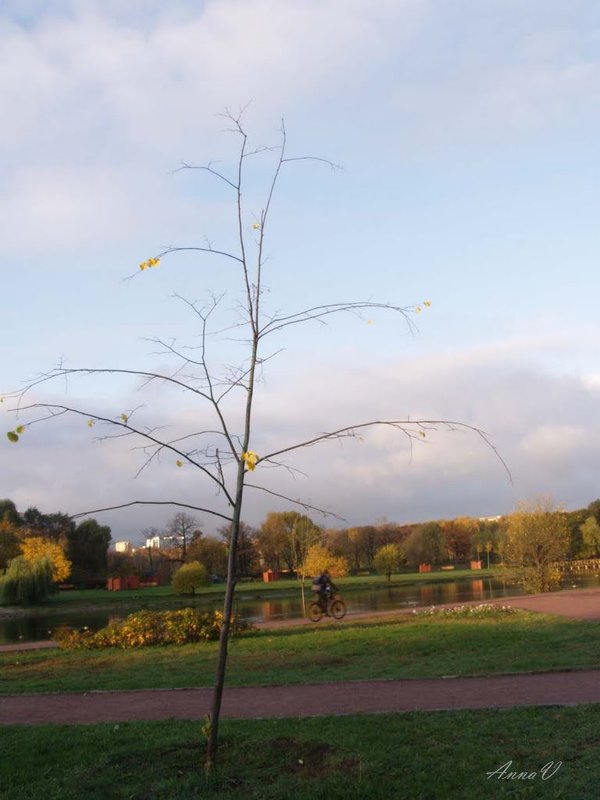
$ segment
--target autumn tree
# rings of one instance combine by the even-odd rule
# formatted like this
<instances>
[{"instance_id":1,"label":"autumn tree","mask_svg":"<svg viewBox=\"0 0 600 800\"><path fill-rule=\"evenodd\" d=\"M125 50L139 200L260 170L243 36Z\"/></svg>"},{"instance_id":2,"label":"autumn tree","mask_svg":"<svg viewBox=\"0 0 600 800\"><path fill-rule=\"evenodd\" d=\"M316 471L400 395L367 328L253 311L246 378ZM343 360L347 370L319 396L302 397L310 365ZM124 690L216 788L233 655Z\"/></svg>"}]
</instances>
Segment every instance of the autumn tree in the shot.
<instances>
[{"instance_id":1,"label":"autumn tree","mask_svg":"<svg viewBox=\"0 0 600 800\"><path fill-rule=\"evenodd\" d=\"M25 560L32 563L41 559L46 559L50 562L52 570L52 580L56 583L61 583L67 580L71 572L71 563L66 557L62 547L54 541L35 536L36 537L27 537L20 542L20 548Z\"/></svg>"},{"instance_id":2,"label":"autumn tree","mask_svg":"<svg viewBox=\"0 0 600 800\"><path fill-rule=\"evenodd\" d=\"M255 538L256 532L254 528L241 520L238 526L235 548L235 553L234 572L236 580L242 577L246 577L250 576L259 569L259 558L255 543ZM227 553L229 554L233 545L232 530L232 526L221 526L218 531L224 543Z\"/></svg>"},{"instance_id":3,"label":"autumn tree","mask_svg":"<svg viewBox=\"0 0 600 800\"><path fill-rule=\"evenodd\" d=\"M398 544L390 543L380 548L375 554L374 561L374 566L378 573L386 575L389 582L393 573L397 572L401 565L402 561L402 553Z\"/></svg>"},{"instance_id":4,"label":"autumn tree","mask_svg":"<svg viewBox=\"0 0 600 800\"><path fill-rule=\"evenodd\" d=\"M600 553L600 526L594 516L589 516L581 526L582 542L582 555L585 557L597 557Z\"/></svg>"},{"instance_id":5,"label":"autumn tree","mask_svg":"<svg viewBox=\"0 0 600 800\"><path fill-rule=\"evenodd\" d=\"M470 558L473 545L473 541L479 532L479 522L473 518L465 517L460 517L450 520L446 520L441 523L441 528L445 538L447 552L449 560L454 561L466 561Z\"/></svg>"},{"instance_id":6,"label":"autumn tree","mask_svg":"<svg viewBox=\"0 0 600 800\"><path fill-rule=\"evenodd\" d=\"M565 519L569 534L570 541L567 556L569 558L576 558L582 555L584 547L582 532L582 526L590 515L585 508L568 511L564 510L558 511L555 513L561 513Z\"/></svg>"},{"instance_id":7,"label":"autumn tree","mask_svg":"<svg viewBox=\"0 0 600 800\"><path fill-rule=\"evenodd\" d=\"M192 535L190 543L188 547L188 558L193 561L199 561L206 566L209 574L219 576L225 576L227 569L227 545L223 541L212 536L205 536L199 531L195 531Z\"/></svg>"},{"instance_id":8,"label":"autumn tree","mask_svg":"<svg viewBox=\"0 0 600 800\"><path fill-rule=\"evenodd\" d=\"M596 499L590 503L587 508L587 512L586 517L590 516L594 517L600 525L600 499Z\"/></svg>"},{"instance_id":9,"label":"autumn tree","mask_svg":"<svg viewBox=\"0 0 600 800\"><path fill-rule=\"evenodd\" d=\"M290 570L290 548L288 534L288 527L283 516L277 512L270 512L260 526L256 535L256 543L263 567L279 571L285 566Z\"/></svg>"},{"instance_id":10,"label":"autumn tree","mask_svg":"<svg viewBox=\"0 0 600 800\"><path fill-rule=\"evenodd\" d=\"M349 573L348 563L343 556L336 556L322 544L317 543L312 545L308 550L304 562L298 567L304 577L315 577L327 570L333 578L345 577Z\"/></svg>"},{"instance_id":11,"label":"autumn tree","mask_svg":"<svg viewBox=\"0 0 600 800\"><path fill-rule=\"evenodd\" d=\"M403 554L408 563L412 566L416 566L421 563L439 564L443 561L446 550L446 542L440 524L434 521L415 526L412 531L403 544Z\"/></svg>"},{"instance_id":12,"label":"autumn tree","mask_svg":"<svg viewBox=\"0 0 600 800\"><path fill-rule=\"evenodd\" d=\"M349 528L347 532L349 544L351 548L353 569L358 570L362 568L371 568L373 565L373 561L377 545L377 531L373 525Z\"/></svg>"},{"instance_id":13,"label":"autumn tree","mask_svg":"<svg viewBox=\"0 0 600 800\"><path fill-rule=\"evenodd\" d=\"M568 526L564 514L558 512L553 508L550 500L545 498L532 503L522 503L517 511L508 517L506 529L501 542L501 549L506 561L520 569L521 582L528 592L547 592L557 587L560 579L560 575L556 562L564 559L568 551L570 539Z\"/></svg>"},{"instance_id":14,"label":"autumn tree","mask_svg":"<svg viewBox=\"0 0 600 800\"><path fill-rule=\"evenodd\" d=\"M194 170L218 182L231 197L232 242L221 247L206 239L202 244L165 247L140 263L134 277L147 276L183 250L235 269L240 287L233 312L223 304L223 294L209 292L205 304L178 296L197 324L193 345L187 346L175 341L157 339L157 345L176 362L172 371L155 369L83 366L75 368L58 367L38 377L13 394L20 417L18 425L6 435L14 445L31 433L31 426L68 416L77 418L100 438L121 442L130 437L142 448L141 471L161 458L174 468L192 470L212 487L220 498L215 504L202 506L173 499L133 500L117 507L141 505L172 505L187 511L211 514L228 526L228 569L207 750L207 769L213 769L216 755L221 702L225 678L233 600L239 568L238 553L244 497L247 491L267 492L301 508L306 513L328 512L294 497L275 492L268 485L269 467L292 469L294 456L302 449L359 437L378 427L402 435L408 443L421 440L437 428L468 428L485 439L482 432L468 425L441 420L402 418L343 421L339 426L271 445L258 453L261 431L254 429L256 383L269 360L281 351L276 339L282 331L332 319L335 315L389 312L411 327L413 315L431 304L427 301L412 307L372 301L314 301L299 310L280 310L265 290L266 248L275 191L285 171L300 164L334 165L320 158L288 155L287 134L282 122L277 147L251 147L240 115L226 114L227 123L239 146L231 169L210 162L200 165L184 164L181 170ZM97 406L70 401L58 402L37 397L49 382L84 378L120 379L124 377L174 390L195 404L197 424L184 431L168 433L161 418L150 424L140 419L137 406L127 409L112 407L100 412ZM246 193L247 172L260 156L271 159L272 167L262 202L251 208ZM246 347L246 356L233 368L226 353L220 363L214 349L227 335ZM100 513L104 509L87 509L85 515Z\"/></svg>"}]
</instances>

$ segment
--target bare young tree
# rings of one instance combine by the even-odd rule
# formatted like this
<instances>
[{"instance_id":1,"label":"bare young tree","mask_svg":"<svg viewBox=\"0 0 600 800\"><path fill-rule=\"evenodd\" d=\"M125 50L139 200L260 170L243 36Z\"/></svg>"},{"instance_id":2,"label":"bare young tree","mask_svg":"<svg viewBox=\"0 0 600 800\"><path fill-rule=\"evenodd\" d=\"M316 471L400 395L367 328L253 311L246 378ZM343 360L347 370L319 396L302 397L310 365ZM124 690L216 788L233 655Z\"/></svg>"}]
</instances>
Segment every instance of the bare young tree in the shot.
<instances>
[{"instance_id":1,"label":"bare young tree","mask_svg":"<svg viewBox=\"0 0 600 800\"><path fill-rule=\"evenodd\" d=\"M176 513L172 519L167 524L166 530L164 538L170 539L176 546L181 555L181 561L185 564L187 557L187 546L193 534L199 530L199 524L195 517L185 512L181 511Z\"/></svg>"},{"instance_id":2,"label":"bare young tree","mask_svg":"<svg viewBox=\"0 0 600 800\"><path fill-rule=\"evenodd\" d=\"M212 515L227 525L229 533L228 569L218 658L207 745L206 766L212 770L217 752L219 721L226 670L229 637L236 578L237 551L245 490L262 491L300 506L304 512L328 512L274 491L262 482L248 479L257 468L282 466L282 457L329 442L358 437L370 429L384 427L405 437L409 445L424 439L430 430L463 428L475 433L494 449L481 429L458 422L422 419L369 419L306 436L298 441L284 442L270 452L258 454L251 444L256 439L253 421L256 382L265 363L278 352L270 342L285 329L313 322L324 322L335 315L390 312L411 329L414 314L422 310L420 306L404 307L385 302L363 301L340 301L320 303L298 310L272 312L265 309L265 245L275 191L284 169L311 161L334 168L331 162L311 156L292 157L287 154L286 130L282 121L277 147L250 147L240 114L224 114L239 145L235 165L230 174L212 162L199 166L183 164L181 170L197 170L209 175L231 192L236 244L232 250L216 248L208 241L201 245L166 247L139 265L141 274L180 252L190 251L221 260L237 268L243 297L235 324L220 329L214 320L221 308L222 296L211 298L206 307L180 297L197 321L200 346L193 350L169 341L159 341L163 351L172 355L178 366L171 374L135 369L83 367L74 369L61 366L32 379L23 390L13 393L18 413L31 415L6 435L14 443L33 424L67 415L83 418L89 426L108 424L113 432L102 439L131 437L141 442L144 458L139 472L166 453L177 459L177 465L194 467L227 503L227 513L170 499L149 501L134 500L115 506L81 512L87 514L142 504L168 505ZM74 404L47 402L35 398L43 385L58 378L64 380L76 376L133 376L145 384L162 383L207 405L215 425L172 438L165 436L163 428L136 424L136 411L100 414ZM266 154L274 161L261 210L254 214L245 206L244 183L249 160ZM239 367L218 373L212 368L208 350L215 333L225 330L247 346L246 358ZM232 415L226 403L240 395L239 417Z\"/></svg>"}]
</instances>

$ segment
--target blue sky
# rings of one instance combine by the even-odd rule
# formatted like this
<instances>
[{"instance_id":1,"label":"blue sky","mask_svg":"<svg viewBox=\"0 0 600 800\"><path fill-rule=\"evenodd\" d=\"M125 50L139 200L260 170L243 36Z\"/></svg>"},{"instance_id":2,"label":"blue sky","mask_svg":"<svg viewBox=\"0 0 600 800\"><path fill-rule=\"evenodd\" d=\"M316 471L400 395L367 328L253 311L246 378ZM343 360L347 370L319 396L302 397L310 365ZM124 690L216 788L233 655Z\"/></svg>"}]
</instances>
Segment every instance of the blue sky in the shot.
<instances>
[{"instance_id":1,"label":"blue sky","mask_svg":"<svg viewBox=\"0 0 600 800\"><path fill-rule=\"evenodd\" d=\"M224 311L239 298L239 281L227 264L190 254L165 259L159 268L124 283L140 262L166 245L234 246L233 210L226 188L200 172L173 172L182 161L202 164L214 159L230 170L236 146L217 113L247 105L243 123L257 146L277 143L280 118L285 117L290 155L319 155L343 166L339 172L309 161L290 164L277 188L268 236L267 303L286 312L324 302L369 299L408 306L429 299L414 336L388 314L333 319L330 325L291 330L279 343L287 349L267 366L258 396L254 449L260 452L338 426L378 418L430 417L457 420L484 429L512 471L511 484L491 451L473 434L439 431L411 453L403 439L380 429L362 443L327 444L294 457L295 479L286 471L263 473L264 486L339 513L351 524L507 513L520 501L544 493L571 509L599 496L600 329L596 307L599 290L600 8L594 1L476 0L214 0L205 3L3 1L0 20L0 79L4 121L0 134L0 235L3 281L0 391L7 392L63 359L67 366L174 369L147 339L157 337L194 342L194 321L172 294L199 301L225 289ZM224 508L192 470L176 469L169 458L134 479L141 455L126 442L98 442L81 421L58 421L29 429L19 445L0 444L1 493L19 504L74 513L139 498L171 499ZM148 424L166 424L174 432L204 423L203 411L181 396L159 390L143 395L127 380L70 381L68 400L109 417L142 403ZM138 509L104 515L116 538L138 538L142 528L162 525L171 512ZM257 159L247 177L247 227L258 213L271 162ZM259 493L248 495L245 518L253 524L286 505ZM64 398L65 384L55 383L35 396L39 400ZM223 343L213 351L215 365L240 357ZM2 414L6 431L16 425L4 402ZM199 515L207 531L215 529L209 516Z\"/></svg>"}]
</instances>

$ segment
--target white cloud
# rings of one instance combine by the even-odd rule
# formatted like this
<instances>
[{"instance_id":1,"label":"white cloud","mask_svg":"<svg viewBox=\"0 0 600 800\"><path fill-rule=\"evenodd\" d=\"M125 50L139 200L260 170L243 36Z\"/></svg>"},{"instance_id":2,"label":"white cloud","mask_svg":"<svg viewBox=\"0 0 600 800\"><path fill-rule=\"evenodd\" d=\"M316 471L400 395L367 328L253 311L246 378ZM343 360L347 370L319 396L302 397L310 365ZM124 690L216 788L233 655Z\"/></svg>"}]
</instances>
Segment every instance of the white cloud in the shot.
<instances>
[{"instance_id":1,"label":"white cloud","mask_svg":"<svg viewBox=\"0 0 600 800\"><path fill-rule=\"evenodd\" d=\"M343 260L326 275L311 264L304 281L272 271L274 287L301 303L338 281L346 290L365 283L413 292L421 264L431 258L439 270L422 267L424 280L445 283L456 318L440 314L449 331L437 334L445 353L434 358L430 339L418 357L400 360L395 339L375 357L373 339L340 343L307 334L303 344L315 365L302 368L291 340L289 385L275 361L267 385L259 388L256 445L260 452L370 417L458 419L485 429L511 468L515 483L510 488L496 459L475 434L439 431L411 453L403 438L379 429L360 442L324 445L289 459L311 479L268 473L274 489L332 508L360 523L385 515L398 520L507 511L520 496L549 491L570 506L589 501L596 492L597 325L566 311L558 334L554 311L550 323L540 317L537 291L534 310L493 307L489 319L469 313L468 304L478 300L471 284L489 282L490 296L503 277L452 269L451 282L440 272L448 260L443 230L438 248L423 219L438 184L419 173L395 172L400 153L411 157L432 146L452 156L439 164L451 173L457 149L503 142L512 159L512 143L566 144L545 135L575 123L583 135L597 128L596 86L599 76L594 15L577 12L566 26L563 2L486 4L349 0L214 0L203 4L66 0L46 3L12 1L0 26L0 90L4 109L0 143L0 215L4 253L11 257L5 279L5 379L51 347L63 353L65 325L77 357L85 337L77 309L108 355L118 355L140 311L142 333L178 334L179 319L150 299L149 283L128 294L110 294L112 285L159 245L201 239L209 216L222 233L225 201L217 188L198 200L197 182L166 174L182 158L194 161L225 152L213 112L253 100L247 116L257 144L271 143L281 114L288 114L296 142L332 141L366 168L356 179L354 193L372 167L369 191L378 192L378 171L386 164L383 197L351 196L346 219L338 209L318 207L318 190L310 186L311 211L321 214L321 237L307 226L297 233L308 241L301 258ZM135 493L181 495L202 504L214 501L188 469L151 468L132 484L137 458L118 442L91 448L40 427L1 466L4 490L20 503L77 510L81 503L95 507ZM473 246L474 260L498 239L502 257L516 265L506 279L517 297L522 288L522 249L541 259L517 210L497 227L492 185L481 194L492 210L482 245L475 211L460 234ZM415 190L416 249L403 251L399 238L389 240L395 265L382 272L376 261L390 259L377 245L383 225L393 229ZM158 391L149 393L158 418L185 427L200 424L188 407ZM257 522L275 500L249 496L248 517ZM121 384L98 392L121 409L128 404ZM510 337L488 344L498 320L517 329ZM169 272L153 272L152 289L173 290ZM284 217L295 204L286 198L281 216L285 239L296 220ZM542 287L565 275L565 265L553 262ZM358 248L368 271L347 252L363 233ZM182 260L182 274L197 276L196 264ZM445 225L445 211L433 208L433 223ZM410 215L397 228L412 236ZM485 342L461 348L459 337L478 341ZM31 301L17 313L15 297ZM576 238L565 219L564 239ZM571 376L576 353L581 377ZM340 348L329 358L323 343ZM85 284L75 278L86 264ZM573 216L585 206L575 198ZM405 257L409 275L399 273ZM581 262L595 264L593 252Z\"/></svg>"},{"instance_id":2,"label":"white cloud","mask_svg":"<svg viewBox=\"0 0 600 800\"><path fill-rule=\"evenodd\" d=\"M402 434L383 427L364 434L364 441L349 439L282 455L282 460L299 473L295 474L258 468L251 480L270 489L335 512L355 523L366 523L384 516L400 521L456 516L460 514L484 515L509 512L521 498L547 493L570 508L588 504L596 495L595 477L600 467L600 453L596 403L577 377L551 375L521 364L516 370L491 357L485 368L477 359L469 365L466 358L449 356L444 366L438 357L428 366L421 361L417 380L410 363L367 366L346 381L342 364L336 374L326 364L297 371L297 382L286 390L274 380L270 394L259 393L253 446L260 455L341 425L386 417L398 397L414 419L421 408L437 419L450 418L484 428L513 474L512 486L494 453L475 433L464 430L447 431L442 424L411 448ZM204 479L189 466L178 470L170 453L151 466L135 481L131 478L142 461L142 453L131 450L129 440L87 444L88 430L81 424L75 436L57 420L46 428L35 426L23 439L24 448L9 445L11 459L3 458L3 484L5 493L24 505L35 504L75 511L141 498L170 499L227 510ZM139 420L152 424L159 420L169 426L160 435L174 436L206 425L186 399L176 396L167 402L158 394ZM269 509L290 507L288 503L259 492L248 491L245 518L258 524ZM135 519L137 528L147 526L152 513L134 509L114 518L124 530ZM168 518L170 511L153 512L155 521ZM565 424L565 408L578 423ZM215 525L200 514L207 528ZM123 397L115 404L128 407Z\"/></svg>"},{"instance_id":3,"label":"white cloud","mask_svg":"<svg viewBox=\"0 0 600 800\"><path fill-rule=\"evenodd\" d=\"M180 2L172 11L155 4L132 4L125 12L119 4L94 3L52 4L44 11L34 4L30 25L5 22L0 26L0 93L3 97L3 124L0 141L5 171L0 201L7 232L34 230L36 246L51 248L70 237L65 221L71 219L74 240L97 242L110 227L114 240L127 225L132 234L146 218L148 230L157 224L152 209L165 186L148 178L149 164L158 177L182 159L213 153L214 140L221 126L212 115L228 104L234 110L252 99L249 119L257 140L270 142L280 114L291 114L297 131L310 129L310 119L347 128L350 136L362 116L379 117L382 130L413 132L420 142L443 133L477 138L482 130L499 137L512 129L535 128L568 120L575 113L597 113L590 103L600 72L599 63L583 56L578 48L588 35L587 31L557 32L551 15L546 30L536 31L511 18L511 9L471 17L469 4L453 7L452 35L463 36L459 47L437 28L449 15L425 0L370 3L365 0L294 3L271 0L220 0L196 6ZM516 23L519 33L514 43L503 33L504 50L493 39L495 18L503 24ZM8 244L24 250L26 235L14 235ZM167 200L177 204L178 187Z\"/></svg>"}]
</instances>

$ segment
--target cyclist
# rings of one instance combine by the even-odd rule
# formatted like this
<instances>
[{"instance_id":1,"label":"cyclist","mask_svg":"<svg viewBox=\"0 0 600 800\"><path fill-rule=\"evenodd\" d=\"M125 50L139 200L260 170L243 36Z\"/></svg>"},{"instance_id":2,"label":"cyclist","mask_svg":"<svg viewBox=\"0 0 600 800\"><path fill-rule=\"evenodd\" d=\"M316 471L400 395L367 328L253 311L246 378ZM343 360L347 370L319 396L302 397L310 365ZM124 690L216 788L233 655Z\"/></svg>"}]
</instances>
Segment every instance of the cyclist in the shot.
<instances>
[{"instance_id":1,"label":"cyclist","mask_svg":"<svg viewBox=\"0 0 600 800\"><path fill-rule=\"evenodd\" d=\"M333 594L338 592L338 589L332 581L327 567L313 582L314 586L318 587L319 597L319 601L324 612L325 612L326 614L329 600Z\"/></svg>"}]
</instances>

